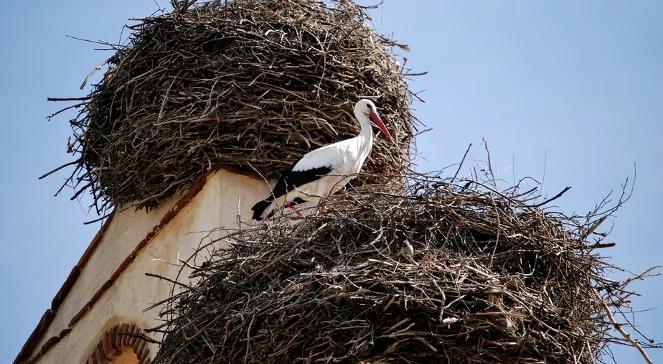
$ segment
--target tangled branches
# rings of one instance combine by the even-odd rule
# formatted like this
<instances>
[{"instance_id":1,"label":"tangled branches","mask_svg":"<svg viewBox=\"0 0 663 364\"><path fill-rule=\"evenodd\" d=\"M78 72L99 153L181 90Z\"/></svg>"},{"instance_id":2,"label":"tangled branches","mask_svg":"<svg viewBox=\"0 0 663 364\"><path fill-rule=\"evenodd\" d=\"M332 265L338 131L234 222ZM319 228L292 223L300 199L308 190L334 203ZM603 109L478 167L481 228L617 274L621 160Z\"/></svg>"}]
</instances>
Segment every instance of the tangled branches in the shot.
<instances>
[{"instance_id":1,"label":"tangled branches","mask_svg":"<svg viewBox=\"0 0 663 364\"><path fill-rule=\"evenodd\" d=\"M194 271L199 282L172 297L161 312L167 321L166 334L156 363L231 362L267 363L360 362L461 363L521 362L526 363L577 362L592 363L600 358L608 341L626 342L624 338L612 337L606 307L624 307L630 294L623 285L604 278L610 267L594 250L606 246L596 228L612 208L580 218L542 210L535 189L522 193L515 188L501 191L474 181L452 181L426 176L410 176L408 190L397 195L366 186L330 198L327 214L315 214L295 223L284 217L229 236L230 248L218 250L211 261Z\"/></svg>"},{"instance_id":2,"label":"tangled branches","mask_svg":"<svg viewBox=\"0 0 663 364\"><path fill-rule=\"evenodd\" d=\"M77 99L80 112L71 123L75 137L68 147L78 158L68 183L75 187L75 197L89 190L98 214L112 206L133 203L140 207L153 206L191 185L206 171L219 164L255 169L268 178L275 178L308 150L346 138L358 132L358 126L352 115L352 105L362 97L374 99L397 143L378 142L365 170L377 173L399 173L409 165L408 151L412 138L414 119L408 107L412 96L407 87L408 70L398 63L391 51L393 47L404 47L374 32L365 22L366 16L362 9L348 1L324 2L313 0L237 0L212 2L196 5L191 1L178 1L174 12L143 19L129 27L133 32L126 46L115 46L117 52L108 61L108 71L88 97Z\"/></svg>"}]
</instances>

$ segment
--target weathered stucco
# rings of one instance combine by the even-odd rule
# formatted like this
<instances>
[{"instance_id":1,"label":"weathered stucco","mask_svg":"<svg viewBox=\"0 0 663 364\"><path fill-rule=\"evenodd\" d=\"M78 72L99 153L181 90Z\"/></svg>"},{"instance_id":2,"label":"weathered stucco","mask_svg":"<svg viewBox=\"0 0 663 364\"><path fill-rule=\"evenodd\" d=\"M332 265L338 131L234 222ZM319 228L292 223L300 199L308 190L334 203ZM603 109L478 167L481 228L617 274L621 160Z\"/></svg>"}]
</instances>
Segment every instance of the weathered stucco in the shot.
<instances>
[{"instance_id":1,"label":"weathered stucco","mask_svg":"<svg viewBox=\"0 0 663 364\"><path fill-rule=\"evenodd\" d=\"M90 300L108 280L132 251L161 221L175 205L178 197L147 213L129 208L116 213L85 267L57 311L52 322L36 347L35 353L50 338L58 336L63 330L70 328L71 332L63 337L39 359L38 363L84 363L105 331L118 323L131 322L145 328L158 326L157 310L143 311L146 307L168 297L173 284L145 275L150 273L175 279L181 267L177 260L189 258L199 246L221 236L221 232L216 228L236 229L239 221L250 221L250 207L269 192L267 184L263 180L221 169L208 177L202 189L177 214L158 231L112 284L103 293L89 311L70 327L70 321ZM188 273L180 274L179 280L187 279ZM155 353L158 348L152 347L149 352Z\"/></svg>"}]
</instances>

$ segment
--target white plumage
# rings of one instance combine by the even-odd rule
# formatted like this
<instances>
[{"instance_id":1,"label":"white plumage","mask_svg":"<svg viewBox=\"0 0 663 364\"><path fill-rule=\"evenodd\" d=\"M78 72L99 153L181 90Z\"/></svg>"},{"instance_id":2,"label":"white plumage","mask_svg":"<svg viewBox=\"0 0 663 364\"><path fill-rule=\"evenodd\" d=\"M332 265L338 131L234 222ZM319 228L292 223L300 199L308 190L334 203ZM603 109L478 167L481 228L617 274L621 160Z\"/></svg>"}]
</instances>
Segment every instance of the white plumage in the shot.
<instances>
[{"instance_id":1,"label":"white plumage","mask_svg":"<svg viewBox=\"0 0 663 364\"><path fill-rule=\"evenodd\" d=\"M259 220L271 215L275 208L279 206L292 207L297 204L305 202L317 202L344 187L361 169L372 148L373 136L371 121L391 140L391 135L377 113L376 107L371 100L362 99L354 106L354 113L361 127L360 133L355 137L325 146L314 150L306 154L294 164L293 168L277 182L270 196L259 202L252 208L254 219Z\"/></svg>"}]
</instances>

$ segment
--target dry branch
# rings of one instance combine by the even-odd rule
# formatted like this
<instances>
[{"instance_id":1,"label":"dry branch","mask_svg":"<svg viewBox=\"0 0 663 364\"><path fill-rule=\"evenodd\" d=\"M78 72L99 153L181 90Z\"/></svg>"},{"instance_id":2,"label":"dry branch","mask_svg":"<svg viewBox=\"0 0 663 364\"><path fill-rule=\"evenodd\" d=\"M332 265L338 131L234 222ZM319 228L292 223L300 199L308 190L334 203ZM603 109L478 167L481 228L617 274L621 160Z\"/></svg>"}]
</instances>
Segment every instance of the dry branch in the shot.
<instances>
[{"instance_id":1,"label":"dry branch","mask_svg":"<svg viewBox=\"0 0 663 364\"><path fill-rule=\"evenodd\" d=\"M379 190L379 186L365 186L336 195L327 204L327 212L296 221L284 216L222 238L232 245L216 252L211 260L195 270L193 276L199 283L179 291L161 309L168 326L156 363L227 362L270 363L359 363L465 363L517 362L522 363L593 363L601 359L610 341L631 345L625 338L613 335L614 320L606 310L606 301L623 303L629 294L623 286L605 278L612 267L592 248L605 237L595 231L603 216L570 217L536 207L531 201L543 199L535 189L494 191L495 183L448 179L417 175L408 177L408 188L400 193ZM412 247L412 253L402 253L406 240Z\"/></svg>"}]
</instances>

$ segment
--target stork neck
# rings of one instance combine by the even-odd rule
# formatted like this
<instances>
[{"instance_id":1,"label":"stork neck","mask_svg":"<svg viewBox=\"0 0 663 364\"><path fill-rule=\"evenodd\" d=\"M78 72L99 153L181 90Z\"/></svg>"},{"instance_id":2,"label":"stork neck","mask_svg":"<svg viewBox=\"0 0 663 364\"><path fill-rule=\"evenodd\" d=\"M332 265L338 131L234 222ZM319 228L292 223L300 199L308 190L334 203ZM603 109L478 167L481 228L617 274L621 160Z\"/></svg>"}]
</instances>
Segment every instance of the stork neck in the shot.
<instances>
[{"instance_id":1,"label":"stork neck","mask_svg":"<svg viewBox=\"0 0 663 364\"><path fill-rule=\"evenodd\" d=\"M364 113L360 112L355 112L356 117L359 122L361 130L360 131L359 136L363 136L367 141L372 141L373 137L373 132L371 122L369 118Z\"/></svg>"}]
</instances>

